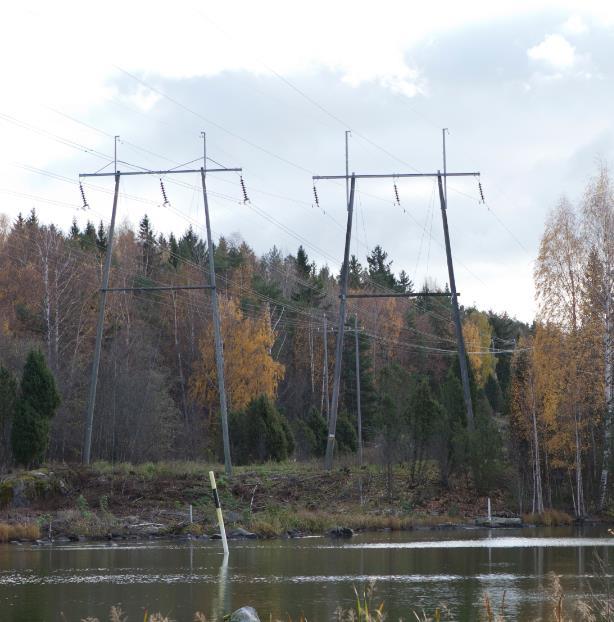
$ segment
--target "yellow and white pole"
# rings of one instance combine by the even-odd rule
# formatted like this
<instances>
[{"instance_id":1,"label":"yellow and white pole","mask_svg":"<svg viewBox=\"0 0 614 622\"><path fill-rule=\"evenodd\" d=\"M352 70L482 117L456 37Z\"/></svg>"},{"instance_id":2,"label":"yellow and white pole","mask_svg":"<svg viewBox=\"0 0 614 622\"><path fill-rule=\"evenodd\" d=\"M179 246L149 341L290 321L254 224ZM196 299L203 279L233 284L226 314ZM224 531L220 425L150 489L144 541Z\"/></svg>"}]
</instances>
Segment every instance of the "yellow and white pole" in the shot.
<instances>
[{"instance_id":1,"label":"yellow and white pole","mask_svg":"<svg viewBox=\"0 0 614 622\"><path fill-rule=\"evenodd\" d=\"M226 534L222 512L221 506L217 489L214 472L213 471L209 471L210 480L216 511L221 536L224 550L224 555L227 556L229 552Z\"/></svg>"}]
</instances>

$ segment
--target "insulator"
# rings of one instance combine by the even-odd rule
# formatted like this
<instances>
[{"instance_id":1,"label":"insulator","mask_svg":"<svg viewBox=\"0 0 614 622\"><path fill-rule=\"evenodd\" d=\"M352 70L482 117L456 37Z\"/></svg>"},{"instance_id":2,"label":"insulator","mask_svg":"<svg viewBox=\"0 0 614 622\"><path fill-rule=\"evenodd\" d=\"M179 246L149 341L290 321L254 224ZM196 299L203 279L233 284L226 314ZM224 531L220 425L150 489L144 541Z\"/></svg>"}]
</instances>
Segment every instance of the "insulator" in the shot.
<instances>
[{"instance_id":1,"label":"insulator","mask_svg":"<svg viewBox=\"0 0 614 622\"><path fill-rule=\"evenodd\" d=\"M250 202L249 198L246 191L246 188L244 180L242 176L240 176L240 182L243 195L243 203L246 204Z\"/></svg>"},{"instance_id":2,"label":"insulator","mask_svg":"<svg viewBox=\"0 0 614 622\"><path fill-rule=\"evenodd\" d=\"M170 206L170 203L167 196L164 184L163 183L162 179L160 179L160 183L161 191L163 199L163 206L166 207Z\"/></svg>"},{"instance_id":3,"label":"insulator","mask_svg":"<svg viewBox=\"0 0 614 622\"><path fill-rule=\"evenodd\" d=\"M479 189L481 200L482 203L485 204L485 200L481 183L482 182L478 182Z\"/></svg>"},{"instance_id":4,"label":"insulator","mask_svg":"<svg viewBox=\"0 0 614 622\"><path fill-rule=\"evenodd\" d=\"M80 191L82 198L83 204L81 209L85 210L89 209L89 205L86 199L84 190L83 186L81 182L79 182Z\"/></svg>"},{"instance_id":5,"label":"insulator","mask_svg":"<svg viewBox=\"0 0 614 622\"><path fill-rule=\"evenodd\" d=\"M316 206L319 208L320 208L319 198L317 192L317 190L315 184L313 186L313 192Z\"/></svg>"},{"instance_id":6,"label":"insulator","mask_svg":"<svg viewBox=\"0 0 614 622\"><path fill-rule=\"evenodd\" d=\"M398 189L396 182L393 182L395 197L396 206L397 205L401 206L400 201Z\"/></svg>"}]
</instances>

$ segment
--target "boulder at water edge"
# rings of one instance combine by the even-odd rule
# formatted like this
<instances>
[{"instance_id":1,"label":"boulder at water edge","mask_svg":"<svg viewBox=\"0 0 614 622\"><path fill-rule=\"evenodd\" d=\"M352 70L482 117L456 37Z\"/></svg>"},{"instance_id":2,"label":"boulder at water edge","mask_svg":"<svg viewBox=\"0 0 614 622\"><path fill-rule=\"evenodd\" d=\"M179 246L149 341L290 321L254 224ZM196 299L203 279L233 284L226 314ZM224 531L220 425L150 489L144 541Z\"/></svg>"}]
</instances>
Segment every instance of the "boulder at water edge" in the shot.
<instances>
[{"instance_id":1,"label":"boulder at water edge","mask_svg":"<svg viewBox=\"0 0 614 622\"><path fill-rule=\"evenodd\" d=\"M256 611L253 607L247 606L239 609L233 612L229 618L229 622L261 622Z\"/></svg>"}]
</instances>

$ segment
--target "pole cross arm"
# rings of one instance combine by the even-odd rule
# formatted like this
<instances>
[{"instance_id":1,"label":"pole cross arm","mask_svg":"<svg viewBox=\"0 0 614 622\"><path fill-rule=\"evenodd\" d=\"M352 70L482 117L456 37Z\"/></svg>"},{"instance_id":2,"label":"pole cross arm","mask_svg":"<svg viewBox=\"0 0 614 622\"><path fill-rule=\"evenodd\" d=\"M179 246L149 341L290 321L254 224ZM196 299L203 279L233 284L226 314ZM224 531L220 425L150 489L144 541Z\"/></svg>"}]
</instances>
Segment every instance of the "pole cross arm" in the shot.
<instances>
[{"instance_id":1,"label":"pole cross arm","mask_svg":"<svg viewBox=\"0 0 614 622\"><path fill-rule=\"evenodd\" d=\"M412 298L425 296L446 297L454 296L452 292L411 292L409 293L385 293L347 294L345 298ZM455 296L461 296L458 291ZM342 294L338 297L341 298Z\"/></svg>"},{"instance_id":2,"label":"pole cross arm","mask_svg":"<svg viewBox=\"0 0 614 622\"><path fill-rule=\"evenodd\" d=\"M397 178L452 177L460 177L469 176L471 177L480 176L480 172L465 172L447 173L435 172L433 173L404 173L382 174L362 174L340 175L317 175L312 177L313 180L333 180L353 178L358 179L374 179Z\"/></svg>"},{"instance_id":3,"label":"pole cross arm","mask_svg":"<svg viewBox=\"0 0 614 622\"><path fill-rule=\"evenodd\" d=\"M152 175L162 176L172 174L201 173L203 169L180 169L141 171L114 172L96 173L83 173L79 174L79 178L92 177L102 177L119 175L123 176ZM208 169L204 169L205 173L228 172L242 172L242 168L212 168Z\"/></svg>"},{"instance_id":4,"label":"pole cross arm","mask_svg":"<svg viewBox=\"0 0 614 622\"><path fill-rule=\"evenodd\" d=\"M194 285L182 286L178 285L176 286L162 286L140 287L129 287L121 288L123 287L111 288L101 288L100 291L107 292L119 292L142 291L164 291L187 290L209 290L215 287L211 285Z\"/></svg>"}]
</instances>

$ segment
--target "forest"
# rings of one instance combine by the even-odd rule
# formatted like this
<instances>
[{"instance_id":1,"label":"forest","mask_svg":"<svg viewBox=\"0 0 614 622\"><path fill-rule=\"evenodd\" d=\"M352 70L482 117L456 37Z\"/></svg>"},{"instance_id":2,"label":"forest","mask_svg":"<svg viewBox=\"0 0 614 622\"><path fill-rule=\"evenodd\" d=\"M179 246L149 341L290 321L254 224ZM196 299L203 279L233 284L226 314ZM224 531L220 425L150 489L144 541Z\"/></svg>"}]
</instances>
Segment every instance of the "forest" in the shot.
<instances>
[{"instance_id":1,"label":"forest","mask_svg":"<svg viewBox=\"0 0 614 622\"><path fill-rule=\"evenodd\" d=\"M614 253L614 195L606 166L601 167L576 206L563 197L547 217L534 267L538 314L531 326L501 313L466 307L460 309L469 361L475 426L467 427L450 298L421 295L448 288L431 282L416 285L405 271L396 272L382 240L365 258L352 256L348 266L351 292L417 292L414 298L350 299L344 340L336 455L352 462L358 452L356 350L359 358L364 460L390 472L394 464L405 463L410 481L418 486L435 468L443 488L461 482L483 494L504 488L521 512L542 512L547 508L564 508L579 517L608 508L612 459L612 304ZM213 249L222 326L232 454L234 463L319 459L325 454L339 301L339 275L312 261L304 247L285 255L275 246L259 257L242 238L219 238ZM82 230L74 220L69 232L41 222L35 209L13 220L0 215L0 458L4 469L15 463L31 466L41 461L80 463L103 263L108 241L105 224L88 222ZM112 292L107 299L92 448L93 459L114 462L221 459L221 436L210 293L207 289L145 292ZM123 224L114 237L110 287L207 284L209 248L192 227L179 236L164 234L144 215L136 231ZM23 455L24 429L29 368L44 365L57 387L37 452Z\"/></svg>"}]
</instances>

